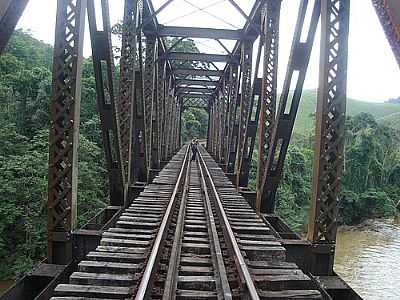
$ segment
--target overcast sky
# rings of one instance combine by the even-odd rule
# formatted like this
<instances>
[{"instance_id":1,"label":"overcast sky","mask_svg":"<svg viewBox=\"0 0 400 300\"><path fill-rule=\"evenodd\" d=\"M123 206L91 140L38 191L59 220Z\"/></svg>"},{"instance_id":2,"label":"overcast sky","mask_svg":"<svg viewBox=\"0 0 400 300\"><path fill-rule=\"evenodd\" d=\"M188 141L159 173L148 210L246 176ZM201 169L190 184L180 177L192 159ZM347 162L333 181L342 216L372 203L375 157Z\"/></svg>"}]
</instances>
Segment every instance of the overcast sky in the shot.
<instances>
[{"instance_id":1,"label":"overcast sky","mask_svg":"<svg viewBox=\"0 0 400 300\"><path fill-rule=\"evenodd\" d=\"M357 99L378 102L384 101L392 97L400 97L400 69L395 60L370 0L352 0L351 5L350 32L349 41L348 90L348 96ZM176 0L158 16L161 24L180 26L209 27L230 29L241 28L244 23L244 18L231 6L227 0ZM17 27L32 31L33 36L53 45L56 7L57 0L30 0L28 5ZM300 0L283 0L281 19L281 28L279 60L279 86L281 86L285 75L287 62L298 8ZM307 89L316 88L318 79L319 33L316 39L305 85ZM214 41L208 40L195 40L201 52L218 53L224 53L224 49ZM122 19L123 7L123 0L109 0L112 25ZM247 0L236 0L247 14L250 10L253 1ZM86 31L84 55L89 57L91 53L89 37ZM167 0L152 0L156 9ZM234 44L228 41L223 42L229 49ZM100 0L96 0L100 4Z\"/></svg>"}]
</instances>

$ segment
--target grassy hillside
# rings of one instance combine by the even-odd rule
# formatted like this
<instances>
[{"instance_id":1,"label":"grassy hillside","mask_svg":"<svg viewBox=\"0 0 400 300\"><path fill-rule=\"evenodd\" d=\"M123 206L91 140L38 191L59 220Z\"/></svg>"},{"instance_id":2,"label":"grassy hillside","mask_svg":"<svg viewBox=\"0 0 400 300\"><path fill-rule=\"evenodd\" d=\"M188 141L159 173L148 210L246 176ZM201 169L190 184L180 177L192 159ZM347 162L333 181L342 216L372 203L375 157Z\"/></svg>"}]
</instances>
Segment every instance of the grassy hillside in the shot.
<instances>
[{"instance_id":1,"label":"grassy hillside","mask_svg":"<svg viewBox=\"0 0 400 300\"><path fill-rule=\"evenodd\" d=\"M371 113L378 121L386 125L400 129L400 104L392 103L378 103L368 102L352 99L347 99L347 115L355 115L361 112ZM305 90L303 93L295 125L295 132L303 134L313 129L315 125L314 120L312 116L315 112L316 106L316 90Z\"/></svg>"}]
</instances>

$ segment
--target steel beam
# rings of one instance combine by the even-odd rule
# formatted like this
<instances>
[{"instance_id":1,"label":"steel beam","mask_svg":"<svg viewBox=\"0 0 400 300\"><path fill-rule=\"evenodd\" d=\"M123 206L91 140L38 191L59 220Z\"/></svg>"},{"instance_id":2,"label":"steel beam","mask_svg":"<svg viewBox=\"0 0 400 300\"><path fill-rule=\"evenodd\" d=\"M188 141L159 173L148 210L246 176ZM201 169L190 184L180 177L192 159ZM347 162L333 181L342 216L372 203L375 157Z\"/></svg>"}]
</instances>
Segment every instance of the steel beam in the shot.
<instances>
[{"instance_id":1,"label":"steel beam","mask_svg":"<svg viewBox=\"0 0 400 300\"><path fill-rule=\"evenodd\" d=\"M15 28L29 0L2 0L0 3L0 54L3 52Z\"/></svg>"},{"instance_id":2,"label":"steel beam","mask_svg":"<svg viewBox=\"0 0 400 300\"><path fill-rule=\"evenodd\" d=\"M337 230L337 205L339 197L344 158L345 124L347 73L347 60L349 21L349 11L350 3L346 0L324 0L321 6L321 44L319 88L318 89L316 119L316 140L314 156L310 215L308 233L308 238L315 245L328 245L325 262L319 261L321 254L314 254L313 273L319 275L333 275L334 250Z\"/></svg>"},{"instance_id":3,"label":"steel beam","mask_svg":"<svg viewBox=\"0 0 400 300\"><path fill-rule=\"evenodd\" d=\"M209 86L216 86L220 83L217 81L202 80L198 80L192 79L194 80L188 79L179 79L177 80L176 81L176 86L178 87L182 85L195 85L200 86L198 85Z\"/></svg>"},{"instance_id":4,"label":"steel beam","mask_svg":"<svg viewBox=\"0 0 400 300\"><path fill-rule=\"evenodd\" d=\"M143 91L144 95L144 110L145 128L147 168L149 174L152 168L156 167L156 160L153 156L153 140L152 136L153 128L153 108L155 85L155 56L157 52L156 41L156 37L152 36L146 36L146 46L145 51L146 51L143 83L144 89Z\"/></svg>"},{"instance_id":5,"label":"steel beam","mask_svg":"<svg viewBox=\"0 0 400 300\"><path fill-rule=\"evenodd\" d=\"M165 145L162 144L163 136L164 132L164 128L165 106L165 95L166 73L166 60L157 60L157 99L156 103L157 107L157 116L156 120L157 124L157 130L156 134L157 144L157 149L155 149L160 162L161 162ZM159 51L159 56L161 54ZM159 164L159 169L161 166Z\"/></svg>"},{"instance_id":6,"label":"steel beam","mask_svg":"<svg viewBox=\"0 0 400 300\"><path fill-rule=\"evenodd\" d=\"M176 75L182 75L201 76L221 76L225 73L223 71L217 70L209 70L197 69L193 69L177 68L179 69L174 69L173 72Z\"/></svg>"},{"instance_id":7,"label":"steel beam","mask_svg":"<svg viewBox=\"0 0 400 300\"><path fill-rule=\"evenodd\" d=\"M257 132L257 127L260 113L261 105L261 90L262 82L261 78L256 78L253 82L251 99L250 101L249 114L247 122L246 131L246 135L244 147L244 153L242 159L240 170L238 174L238 185L241 187L246 187L248 186L252 157L255 145L256 138Z\"/></svg>"},{"instance_id":8,"label":"steel beam","mask_svg":"<svg viewBox=\"0 0 400 300\"><path fill-rule=\"evenodd\" d=\"M263 66L263 74L262 83L260 115L259 119L258 154L256 189L257 194L256 203L256 208L259 212L261 205L261 198L263 186L262 180L266 161L270 146L276 111L277 93L277 78L278 62L279 40L279 27L281 0L267 1L263 15L262 36L264 45Z\"/></svg>"},{"instance_id":9,"label":"steel beam","mask_svg":"<svg viewBox=\"0 0 400 300\"><path fill-rule=\"evenodd\" d=\"M233 62L237 61L237 59L228 55L218 54L195 53L174 52L171 52L167 54L165 54L165 58L169 60L173 60L192 61L215 62Z\"/></svg>"},{"instance_id":10,"label":"steel beam","mask_svg":"<svg viewBox=\"0 0 400 300\"><path fill-rule=\"evenodd\" d=\"M237 175L237 180L236 185L240 187L239 179L243 161L245 153L245 145L246 141L247 127L249 115L249 109L251 104L252 96L252 85L251 81L252 71L252 59L253 45L252 41L244 41L242 45L241 60L241 89L240 112L239 127L238 131L237 152L237 159L235 165L235 171Z\"/></svg>"},{"instance_id":11,"label":"steel beam","mask_svg":"<svg viewBox=\"0 0 400 300\"><path fill-rule=\"evenodd\" d=\"M165 161L169 158L168 149L168 139L169 129L171 117L171 95L173 95L173 83L172 78L170 73L166 76L169 77L165 80L164 107L162 131L163 132L161 145L162 143L162 160Z\"/></svg>"},{"instance_id":12,"label":"steel beam","mask_svg":"<svg viewBox=\"0 0 400 300\"><path fill-rule=\"evenodd\" d=\"M238 40L242 39L242 31L240 30L219 29L211 28L187 27L169 26L159 26L157 34L162 37L181 37L200 38L215 39Z\"/></svg>"},{"instance_id":13,"label":"steel beam","mask_svg":"<svg viewBox=\"0 0 400 300\"><path fill-rule=\"evenodd\" d=\"M229 66L230 70L229 81L229 110L228 137L228 142L227 140L228 147L227 154L228 152L226 172L230 173L234 173L235 161L236 157L238 126L237 110L238 106L239 84L240 80L238 70L238 64L233 64Z\"/></svg>"},{"instance_id":14,"label":"steel beam","mask_svg":"<svg viewBox=\"0 0 400 300\"><path fill-rule=\"evenodd\" d=\"M399 65L400 67L400 2L397 0L371 0L374 6L383 28Z\"/></svg>"},{"instance_id":15,"label":"steel beam","mask_svg":"<svg viewBox=\"0 0 400 300\"><path fill-rule=\"evenodd\" d=\"M225 78L224 79L222 89L222 110L221 123L221 127L222 133L221 131L220 152L220 158L221 164L225 165L227 162L227 148L228 150L227 141L228 126L229 100L229 85L227 81L229 80L229 77Z\"/></svg>"},{"instance_id":16,"label":"steel beam","mask_svg":"<svg viewBox=\"0 0 400 300\"><path fill-rule=\"evenodd\" d=\"M117 126L116 113L117 105L114 93L114 61L112 52L110 24L108 9L108 0L101 0L102 12L102 21L103 31L98 31L94 1L89 0L87 9L90 34L91 38L92 56L96 85L97 105L100 116L104 149L109 178L110 198L110 205L117 206L123 206L124 200L124 196L123 167L121 163L120 142L120 135Z\"/></svg>"},{"instance_id":17,"label":"steel beam","mask_svg":"<svg viewBox=\"0 0 400 300\"><path fill-rule=\"evenodd\" d=\"M316 0L314 3L311 20L306 37L305 42L300 39L302 34L306 12L309 5L308 1L304 0L300 4L298 17L295 30L288 67L280 100L280 102L271 140L271 146L269 150L266 162L262 181L261 212L273 213L275 208L275 198L277 189L282 175L284 163L292 132L300 100L313 43L320 13L321 0ZM295 90L291 93L291 86L292 80L295 85ZM297 78L293 75L297 73Z\"/></svg>"},{"instance_id":18,"label":"steel beam","mask_svg":"<svg viewBox=\"0 0 400 300\"><path fill-rule=\"evenodd\" d=\"M262 49L264 45L263 41L261 38L258 48L255 64L255 69L251 72L254 73L254 79L251 86L251 100L250 98L246 127L246 133L244 141L243 154L240 163L240 167L237 173L237 183L239 187L247 187L248 185L251 166L252 157L255 145L258 121L260 113L261 105L261 80L258 76L260 65ZM262 16L257 20L252 20L253 27L257 25L260 29L261 32L262 24Z\"/></svg>"},{"instance_id":19,"label":"steel beam","mask_svg":"<svg viewBox=\"0 0 400 300\"><path fill-rule=\"evenodd\" d=\"M124 26L122 36L121 62L120 60L121 69L120 90L124 86L128 88L126 96L132 97L131 104L131 138L129 152L129 167L130 165L128 180L129 188L139 182L146 182L148 173L146 161L147 161L145 125L144 106L143 81L143 57L142 38L141 31L136 29L140 24L142 12L139 5L139 1L125 0L124 21Z\"/></svg>"},{"instance_id":20,"label":"steel beam","mask_svg":"<svg viewBox=\"0 0 400 300\"><path fill-rule=\"evenodd\" d=\"M50 108L49 153L48 186L48 262L54 264L68 264L72 259L72 231L76 228L77 203L79 124L81 89L81 73L86 4L86 0L58 0L53 66L53 78Z\"/></svg>"},{"instance_id":21,"label":"steel beam","mask_svg":"<svg viewBox=\"0 0 400 300\"><path fill-rule=\"evenodd\" d=\"M215 92L215 89L206 88L200 87L178 87L176 91L177 91L178 94L183 93L190 92L205 93L203 94L211 93Z\"/></svg>"}]
</instances>

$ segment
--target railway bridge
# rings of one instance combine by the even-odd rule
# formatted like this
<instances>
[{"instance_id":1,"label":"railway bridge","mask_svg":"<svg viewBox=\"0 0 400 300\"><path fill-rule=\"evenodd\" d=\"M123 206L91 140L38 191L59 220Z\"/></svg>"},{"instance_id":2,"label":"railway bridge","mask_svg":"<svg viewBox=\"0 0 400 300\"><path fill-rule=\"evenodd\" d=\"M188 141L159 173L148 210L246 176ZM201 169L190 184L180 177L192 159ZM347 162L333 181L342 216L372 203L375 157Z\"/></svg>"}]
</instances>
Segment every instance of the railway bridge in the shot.
<instances>
[{"instance_id":1,"label":"railway bridge","mask_svg":"<svg viewBox=\"0 0 400 300\"><path fill-rule=\"evenodd\" d=\"M234 0L226 0L225 5L237 11L245 20L242 29L228 29L168 26L159 23L157 16L180 0L166 0L155 9L151 0L125 0L122 27L122 43L118 77L113 53L109 10L112 0L58 0L54 50L52 97L50 107L48 186L48 257L13 286L2 299L215 299L361 299L333 270L337 224L337 206L343 162L347 59L350 0L300 0L282 94L277 96L277 79L280 25L285 26L280 15L282 0L253 0L251 9L247 11ZM275 211L275 199L303 88L312 49L319 45L320 59L316 119L315 149L308 234L304 239L294 232ZM96 83L97 101L109 181L109 205L81 228L76 228L80 98L83 46L86 16L88 21ZM181 140L182 112L192 107L201 108L209 112L207 140L201 143L197 160L191 160L190 147ZM400 6L397 0L372 0L396 57L400 64ZM28 0L5 0L0 3L0 53L4 49ZM179 43L188 38L215 40L225 50L225 54L178 51ZM248 188L251 167L256 169L256 192ZM256 166L252 166L254 147L259 153ZM319 23L321 32L319 44L315 38ZM228 47L226 41L234 41L234 47Z\"/></svg>"}]
</instances>

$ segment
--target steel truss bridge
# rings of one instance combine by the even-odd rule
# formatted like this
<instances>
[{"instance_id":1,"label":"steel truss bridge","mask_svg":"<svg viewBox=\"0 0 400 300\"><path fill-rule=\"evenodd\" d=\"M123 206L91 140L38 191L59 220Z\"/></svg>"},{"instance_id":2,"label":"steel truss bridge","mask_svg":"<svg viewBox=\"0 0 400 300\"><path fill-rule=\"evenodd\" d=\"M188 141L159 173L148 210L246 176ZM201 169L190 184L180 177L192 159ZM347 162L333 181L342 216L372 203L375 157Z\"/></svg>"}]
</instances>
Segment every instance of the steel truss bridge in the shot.
<instances>
[{"instance_id":1,"label":"steel truss bridge","mask_svg":"<svg viewBox=\"0 0 400 300\"><path fill-rule=\"evenodd\" d=\"M227 0L246 20L244 27L238 30L210 28L166 26L159 24L157 16L175 0L167 0L156 10L150 0L125 0L119 82L117 89L111 35L108 0L58 0L53 69L52 98L50 112L48 187L48 257L7 292L2 299L229 299L361 299L333 270L337 224L337 205L343 161L347 58L350 0L301 0L282 93L277 102L277 75L281 0L257 0L248 14L233 0ZM303 240L274 212L276 195L301 96L318 22L321 26L319 84L317 100L315 150L308 236ZM110 204L81 229L76 228L77 168L83 39L86 14L88 19L96 81L97 100L110 186ZM191 107L204 108L209 114L206 148L201 147L198 159L191 162L189 148L181 142L181 112ZM372 0L396 58L400 65L400 3L395 0ZM28 0L3 0L0 4L0 53L4 49ZM174 49L185 38L213 38L226 50L227 54L178 52ZM257 143L258 152L256 193L247 188L253 152ZM209 68L188 67L191 62L208 63ZM233 40L236 44L231 51L220 40ZM101 2L101 19L93 1ZM177 38L173 45L166 45L167 37ZM253 58L253 45L258 38L259 42ZM308 10L312 18L306 20ZM219 69L216 63L225 64Z\"/></svg>"}]
</instances>

